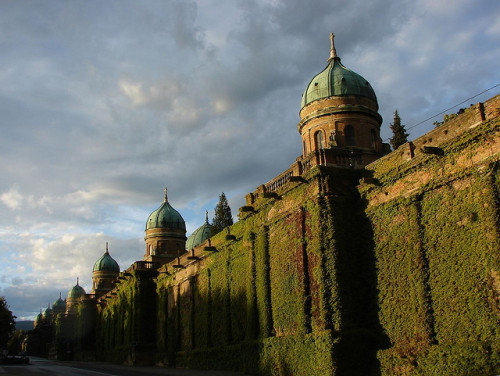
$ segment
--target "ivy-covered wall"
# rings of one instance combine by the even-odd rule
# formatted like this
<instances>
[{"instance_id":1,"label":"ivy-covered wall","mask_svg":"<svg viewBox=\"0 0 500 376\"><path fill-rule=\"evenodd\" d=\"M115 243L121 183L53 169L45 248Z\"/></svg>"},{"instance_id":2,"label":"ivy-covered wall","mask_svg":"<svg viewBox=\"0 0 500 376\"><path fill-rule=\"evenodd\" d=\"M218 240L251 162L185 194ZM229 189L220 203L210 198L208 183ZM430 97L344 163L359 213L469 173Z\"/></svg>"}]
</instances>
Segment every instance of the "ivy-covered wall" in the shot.
<instances>
[{"instance_id":1,"label":"ivy-covered wall","mask_svg":"<svg viewBox=\"0 0 500 376\"><path fill-rule=\"evenodd\" d=\"M378 300L380 321L389 339L389 347L378 352L382 374L414 375L418 374L461 375L491 374L500 372L500 299L500 267L499 180L500 182L498 143L500 136L500 121L490 120L440 146L444 155L423 155L405 163L396 163L389 158L379 161L360 187L368 205L367 213L373 227L377 272Z\"/></svg>"},{"instance_id":2,"label":"ivy-covered wall","mask_svg":"<svg viewBox=\"0 0 500 376\"><path fill-rule=\"evenodd\" d=\"M122 280L113 297L98 309L96 341L101 358L130 363L154 363L158 365L241 370L251 374L274 375L426 375L430 374L449 375L500 373L500 236L500 173L498 168L500 149L500 122L494 118L438 145L441 152L433 154L422 152L407 160L393 153L360 171L317 166L300 178L287 183L274 194L265 196L240 210L240 220L232 226L230 234L223 232L162 269L156 274L133 273Z\"/></svg>"}]
</instances>

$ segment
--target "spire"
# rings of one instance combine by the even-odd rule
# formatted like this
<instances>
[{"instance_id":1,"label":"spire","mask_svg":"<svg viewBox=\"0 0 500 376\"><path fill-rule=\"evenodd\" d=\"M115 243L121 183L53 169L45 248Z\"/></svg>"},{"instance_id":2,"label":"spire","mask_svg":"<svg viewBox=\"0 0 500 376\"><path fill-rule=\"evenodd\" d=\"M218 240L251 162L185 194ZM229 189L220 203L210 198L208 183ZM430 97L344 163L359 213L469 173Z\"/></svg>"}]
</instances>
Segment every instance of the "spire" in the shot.
<instances>
[{"instance_id":1,"label":"spire","mask_svg":"<svg viewBox=\"0 0 500 376\"><path fill-rule=\"evenodd\" d=\"M208 223L208 220L209 222L208 217L208 209L206 212L206 216L205 223L209 224Z\"/></svg>"},{"instance_id":2,"label":"spire","mask_svg":"<svg viewBox=\"0 0 500 376\"><path fill-rule=\"evenodd\" d=\"M59 300L60 298L62 301L62 293L60 292Z\"/></svg>"},{"instance_id":3,"label":"spire","mask_svg":"<svg viewBox=\"0 0 500 376\"><path fill-rule=\"evenodd\" d=\"M164 202L168 202L167 191L167 187L165 187L165 191Z\"/></svg>"},{"instance_id":4,"label":"spire","mask_svg":"<svg viewBox=\"0 0 500 376\"><path fill-rule=\"evenodd\" d=\"M106 252L104 253L109 254L108 247L108 242L106 242Z\"/></svg>"},{"instance_id":5,"label":"spire","mask_svg":"<svg viewBox=\"0 0 500 376\"><path fill-rule=\"evenodd\" d=\"M328 61L329 62L335 59L339 59L339 57L337 55L336 50L334 44L334 35L332 32L330 35L331 46L330 55Z\"/></svg>"},{"instance_id":6,"label":"spire","mask_svg":"<svg viewBox=\"0 0 500 376\"><path fill-rule=\"evenodd\" d=\"M79 277L77 277L77 285L79 285Z\"/></svg>"}]
</instances>

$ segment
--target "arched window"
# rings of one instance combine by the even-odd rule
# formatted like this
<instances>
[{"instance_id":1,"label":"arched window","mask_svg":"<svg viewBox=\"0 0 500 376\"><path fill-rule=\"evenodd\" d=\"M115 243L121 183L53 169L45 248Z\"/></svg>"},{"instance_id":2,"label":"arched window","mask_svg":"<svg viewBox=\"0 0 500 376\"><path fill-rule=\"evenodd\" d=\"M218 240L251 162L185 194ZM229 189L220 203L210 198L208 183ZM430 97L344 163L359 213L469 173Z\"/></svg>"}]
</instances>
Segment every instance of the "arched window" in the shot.
<instances>
[{"instance_id":1,"label":"arched window","mask_svg":"<svg viewBox=\"0 0 500 376\"><path fill-rule=\"evenodd\" d=\"M373 129L372 128L370 132L371 134L371 146L374 150L376 148L377 138L376 131Z\"/></svg>"},{"instance_id":2,"label":"arched window","mask_svg":"<svg viewBox=\"0 0 500 376\"><path fill-rule=\"evenodd\" d=\"M306 141L303 141L303 151L304 157L307 153L306 146Z\"/></svg>"},{"instance_id":3,"label":"arched window","mask_svg":"<svg viewBox=\"0 0 500 376\"><path fill-rule=\"evenodd\" d=\"M317 131L315 134L315 138L316 150L323 149L324 147L324 143L323 132L321 131Z\"/></svg>"},{"instance_id":4,"label":"arched window","mask_svg":"<svg viewBox=\"0 0 500 376\"><path fill-rule=\"evenodd\" d=\"M345 128L344 132L345 134L345 145L348 146L355 146L355 136L354 129L351 125L347 125Z\"/></svg>"}]
</instances>

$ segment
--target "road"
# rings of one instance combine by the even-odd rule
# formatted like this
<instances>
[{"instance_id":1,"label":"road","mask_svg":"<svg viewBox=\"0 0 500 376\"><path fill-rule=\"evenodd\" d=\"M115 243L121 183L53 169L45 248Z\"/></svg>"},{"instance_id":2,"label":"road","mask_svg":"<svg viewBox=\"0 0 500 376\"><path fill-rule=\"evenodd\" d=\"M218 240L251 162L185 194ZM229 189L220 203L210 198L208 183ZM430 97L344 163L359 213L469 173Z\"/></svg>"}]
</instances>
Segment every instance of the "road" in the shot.
<instances>
[{"instance_id":1,"label":"road","mask_svg":"<svg viewBox=\"0 0 500 376\"><path fill-rule=\"evenodd\" d=\"M152 375L175 376L242 376L244 373L221 371L214 371L179 369L172 369L156 367L132 367L100 362L79 362L71 361L65 362L53 361L41 358L36 358L30 357L30 364L26 365L0 365L0 376L9 376L13 375L26 376L42 376L46 375L63 376L133 376Z\"/></svg>"}]
</instances>

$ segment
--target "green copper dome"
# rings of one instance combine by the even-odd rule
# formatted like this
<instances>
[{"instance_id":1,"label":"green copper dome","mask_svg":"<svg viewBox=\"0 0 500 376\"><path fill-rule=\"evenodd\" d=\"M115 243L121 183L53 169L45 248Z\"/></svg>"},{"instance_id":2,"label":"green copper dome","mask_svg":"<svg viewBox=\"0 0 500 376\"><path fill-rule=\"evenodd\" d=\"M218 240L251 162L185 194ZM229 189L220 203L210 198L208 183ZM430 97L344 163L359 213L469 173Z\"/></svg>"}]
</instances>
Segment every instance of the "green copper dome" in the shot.
<instances>
[{"instance_id":1,"label":"green copper dome","mask_svg":"<svg viewBox=\"0 0 500 376\"><path fill-rule=\"evenodd\" d=\"M108 251L108 245L106 242L106 250L102 257L96 261L96 262L93 268L93 272L100 271L120 272L120 270L119 266L115 260L111 257Z\"/></svg>"},{"instance_id":2,"label":"green copper dome","mask_svg":"<svg viewBox=\"0 0 500 376\"><path fill-rule=\"evenodd\" d=\"M43 318L46 319L50 319L52 316L52 310L49 305L44 311L43 314Z\"/></svg>"},{"instance_id":3,"label":"green copper dome","mask_svg":"<svg viewBox=\"0 0 500 376\"><path fill-rule=\"evenodd\" d=\"M334 96L348 96L352 95L366 97L373 100L377 103L377 99L374 91L369 82L360 75L347 68L341 63L340 58L336 55L336 51L333 42L333 33L331 37L332 45L330 56L327 67L313 78L302 95L301 109L305 106L314 101Z\"/></svg>"},{"instance_id":4,"label":"green copper dome","mask_svg":"<svg viewBox=\"0 0 500 376\"><path fill-rule=\"evenodd\" d=\"M61 294L60 297L53 303L52 308L53 311L65 311L66 307L66 302L61 298Z\"/></svg>"},{"instance_id":5,"label":"green copper dome","mask_svg":"<svg viewBox=\"0 0 500 376\"><path fill-rule=\"evenodd\" d=\"M77 299L81 297L86 294L85 290L80 286L79 285L78 280L77 278L77 283L68 293L67 297L70 298Z\"/></svg>"},{"instance_id":6,"label":"green copper dome","mask_svg":"<svg viewBox=\"0 0 500 376\"><path fill-rule=\"evenodd\" d=\"M151 213L147 221L146 226L146 230L154 228L164 228L186 230L185 223L181 215L168 203L167 194L167 190L165 187L165 196L164 201L160 207Z\"/></svg>"},{"instance_id":7,"label":"green copper dome","mask_svg":"<svg viewBox=\"0 0 500 376\"><path fill-rule=\"evenodd\" d=\"M212 225L209 224L208 219L208 213L207 211L205 223L191 234L187 240L186 245L186 250L190 250L201 244L211 236Z\"/></svg>"}]
</instances>

